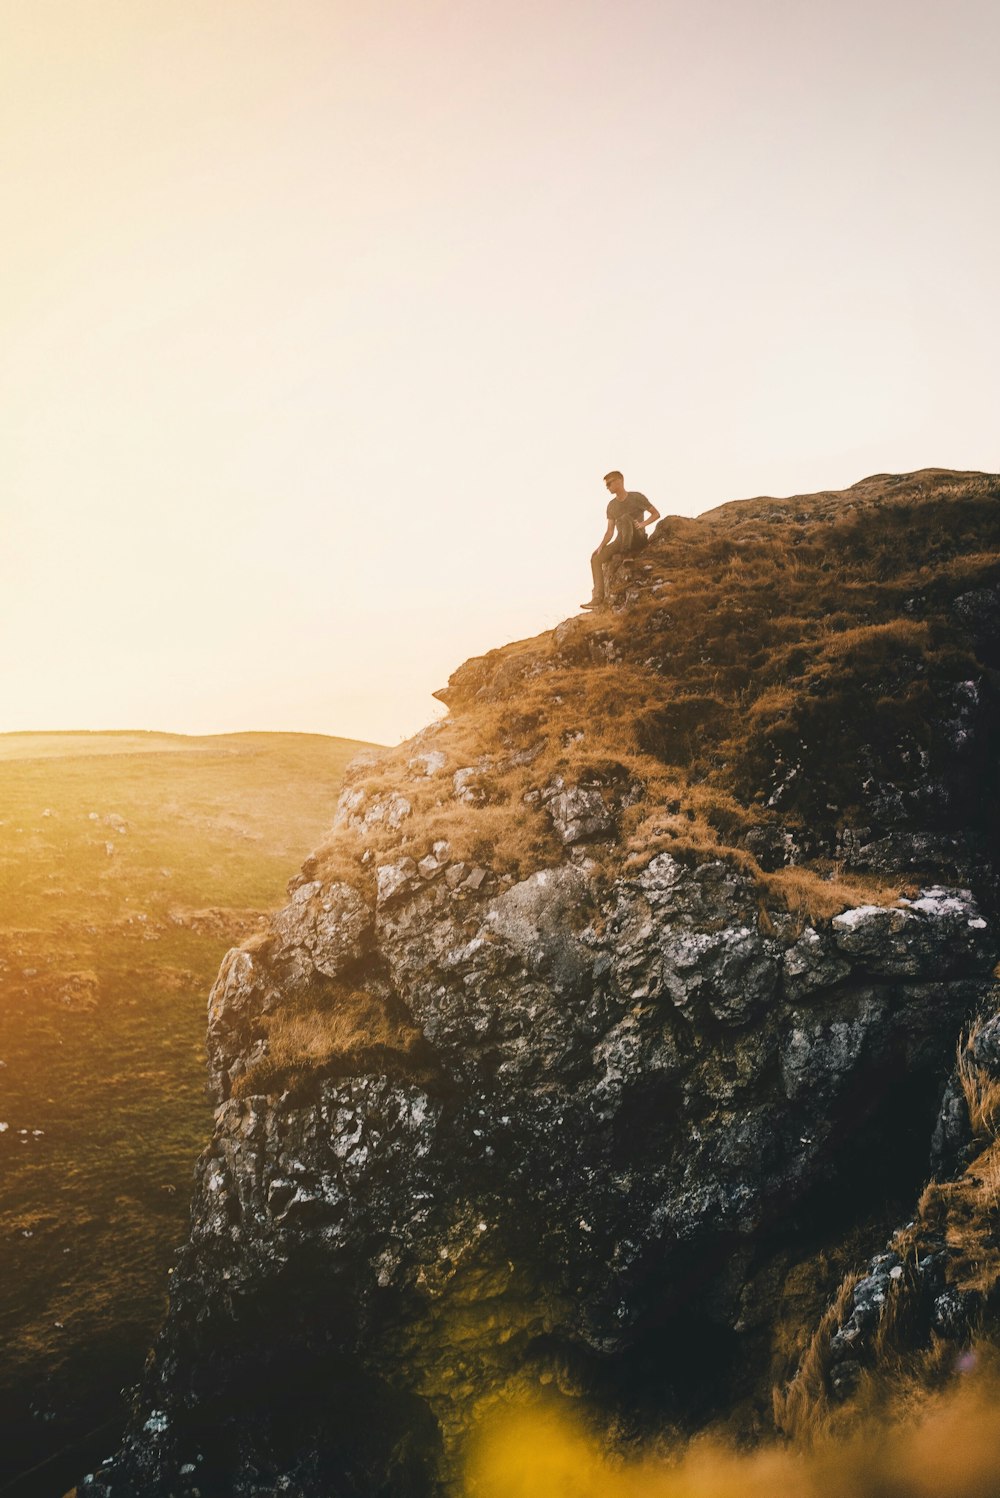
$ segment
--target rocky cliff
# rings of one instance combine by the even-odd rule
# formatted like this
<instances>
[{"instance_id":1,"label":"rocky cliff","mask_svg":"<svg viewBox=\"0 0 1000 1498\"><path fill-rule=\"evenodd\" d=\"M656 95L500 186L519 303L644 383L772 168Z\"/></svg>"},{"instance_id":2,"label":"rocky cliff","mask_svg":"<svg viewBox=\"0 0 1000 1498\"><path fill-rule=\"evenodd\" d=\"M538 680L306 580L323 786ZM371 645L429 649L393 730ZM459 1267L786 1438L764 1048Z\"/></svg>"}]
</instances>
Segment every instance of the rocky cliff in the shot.
<instances>
[{"instance_id":1,"label":"rocky cliff","mask_svg":"<svg viewBox=\"0 0 1000 1498\"><path fill-rule=\"evenodd\" d=\"M218 1103L214 1136L198 1165L190 1238L172 1276L169 1314L146 1371L122 1450L81 1491L138 1495L427 1495L460 1491L463 1439L498 1404L541 1389L573 1402L619 1443L722 1421L743 1440L802 1423L804 1407L857 1395L869 1335L907 1253L882 1248L929 1178L935 1119L938 1173L961 1172L986 1115L950 1075L963 1028L987 1078L997 950L1000 693L1000 477L937 471L872 478L842 493L738 502L694 520L671 517L614 581L612 608L465 664L441 693L450 715L398 749L352 767L328 844L308 859L268 934L228 953L209 1002L209 1069ZM938 1338L969 1336L948 1268L945 1184L908 1225L927 1314ZM854 1270L831 1312L822 1312L845 1272Z\"/></svg>"}]
</instances>

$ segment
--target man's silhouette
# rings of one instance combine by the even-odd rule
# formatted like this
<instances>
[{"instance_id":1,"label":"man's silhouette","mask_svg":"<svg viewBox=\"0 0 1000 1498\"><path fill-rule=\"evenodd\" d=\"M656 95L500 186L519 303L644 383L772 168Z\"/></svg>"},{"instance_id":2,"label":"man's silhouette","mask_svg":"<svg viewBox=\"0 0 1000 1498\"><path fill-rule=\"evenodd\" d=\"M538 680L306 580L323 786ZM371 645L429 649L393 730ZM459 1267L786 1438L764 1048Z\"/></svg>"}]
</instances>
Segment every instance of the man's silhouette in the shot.
<instances>
[{"instance_id":1,"label":"man's silhouette","mask_svg":"<svg viewBox=\"0 0 1000 1498\"><path fill-rule=\"evenodd\" d=\"M614 470L605 475L604 482L612 497L606 511L608 525L603 539L591 557L593 580L593 598L580 606L585 609L599 608L604 602L606 591L604 567L615 559L638 551L647 544L646 528L660 518L659 513L643 494L636 491L626 491L621 471Z\"/></svg>"}]
</instances>

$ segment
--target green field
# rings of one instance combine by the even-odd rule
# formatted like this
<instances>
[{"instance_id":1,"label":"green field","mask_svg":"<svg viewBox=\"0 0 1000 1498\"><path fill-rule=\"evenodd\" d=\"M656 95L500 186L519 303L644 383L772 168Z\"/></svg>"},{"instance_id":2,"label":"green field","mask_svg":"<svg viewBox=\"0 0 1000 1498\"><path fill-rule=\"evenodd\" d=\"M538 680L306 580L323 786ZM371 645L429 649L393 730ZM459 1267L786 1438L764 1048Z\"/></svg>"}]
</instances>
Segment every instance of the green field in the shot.
<instances>
[{"instance_id":1,"label":"green field","mask_svg":"<svg viewBox=\"0 0 1000 1498\"><path fill-rule=\"evenodd\" d=\"M135 1382L164 1307L169 1265L185 1236L192 1167L212 1127L204 1064L205 1002L222 955L284 900L286 882L330 828L344 766L364 744L316 735L255 733L201 738L149 733L0 734L0 1125L0 1438L0 1484L39 1462L47 1464L15 1491L60 1494L78 1458L56 1454L96 1426L110 1450L123 1409L120 1389Z\"/></svg>"}]
</instances>

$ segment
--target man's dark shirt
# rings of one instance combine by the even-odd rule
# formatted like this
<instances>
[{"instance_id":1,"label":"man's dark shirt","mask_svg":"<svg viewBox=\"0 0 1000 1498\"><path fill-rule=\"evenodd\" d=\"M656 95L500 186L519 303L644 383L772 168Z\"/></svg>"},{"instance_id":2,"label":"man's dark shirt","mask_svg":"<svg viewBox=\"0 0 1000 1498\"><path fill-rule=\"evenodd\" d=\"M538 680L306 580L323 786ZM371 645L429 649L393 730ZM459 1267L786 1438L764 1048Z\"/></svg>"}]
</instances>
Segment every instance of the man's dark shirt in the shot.
<instances>
[{"instance_id":1,"label":"man's dark shirt","mask_svg":"<svg viewBox=\"0 0 1000 1498\"><path fill-rule=\"evenodd\" d=\"M613 497L606 510L607 519L615 523L618 538L626 548L633 548L637 534L644 534L641 529L641 522L650 507L649 502L643 494L637 491L627 491L621 498Z\"/></svg>"}]
</instances>

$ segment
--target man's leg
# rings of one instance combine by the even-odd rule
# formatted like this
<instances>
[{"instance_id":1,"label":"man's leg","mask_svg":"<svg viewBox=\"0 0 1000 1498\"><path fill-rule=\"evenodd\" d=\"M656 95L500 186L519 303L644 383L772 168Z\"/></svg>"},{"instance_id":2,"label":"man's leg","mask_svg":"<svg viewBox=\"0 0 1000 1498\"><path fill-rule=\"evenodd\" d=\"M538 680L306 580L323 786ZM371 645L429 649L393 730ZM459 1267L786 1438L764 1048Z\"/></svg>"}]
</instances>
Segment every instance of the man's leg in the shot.
<instances>
[{"instance_id":1,"label":"man's leg","mask_svg":"<svg viewBox=\"0 0 1000 1498\"><path fill-rule=\"evenodd\" d=\"M593 597L592 601L596 604L604 602L606 594L604 571L605 565L611 562L620 550L617 536L606 545L601 547L592 554L591 561L593 580Z\"/></svg>"},{"instance_id":2,"label":"man's leg","mask_svg":"<svg viewBox=\"0 0 1000 1498\"><path fill-rule=\"evenodd\" d=\"M594 603L603 602L605 595L605 588L603 572L603 565L604 555L607 549L602 547L592 554L591 561L593 580L593 586L592 599Z\"/></svg>"}]
</instances>

